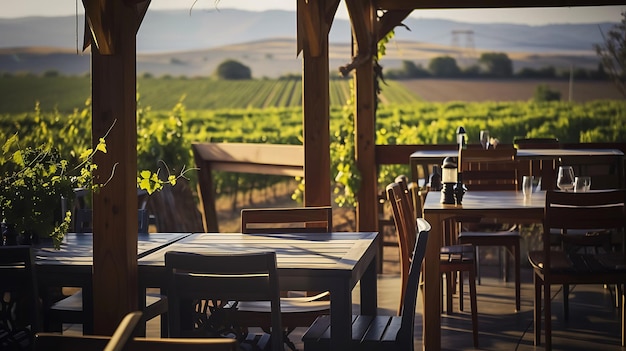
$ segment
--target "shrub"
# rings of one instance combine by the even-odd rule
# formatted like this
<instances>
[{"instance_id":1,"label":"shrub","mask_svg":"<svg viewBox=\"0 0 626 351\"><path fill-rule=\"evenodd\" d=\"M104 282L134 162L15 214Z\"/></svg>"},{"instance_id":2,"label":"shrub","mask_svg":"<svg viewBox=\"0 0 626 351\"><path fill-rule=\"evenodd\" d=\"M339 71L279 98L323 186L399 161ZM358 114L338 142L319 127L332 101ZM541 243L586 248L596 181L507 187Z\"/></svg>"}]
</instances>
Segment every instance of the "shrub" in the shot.
<instances>
[{"instance_id":1,"label":"shrub","mask_svg":"<svg viewBox=\"0 0 626 351\"><path fill-rule=\"evenodd\" d=\"M561 98L561 93L555 90L551 90L547 84L541 84L536 87L534 92L533 101L538 102L559 101Z\"/></svg>"}]
</instances>

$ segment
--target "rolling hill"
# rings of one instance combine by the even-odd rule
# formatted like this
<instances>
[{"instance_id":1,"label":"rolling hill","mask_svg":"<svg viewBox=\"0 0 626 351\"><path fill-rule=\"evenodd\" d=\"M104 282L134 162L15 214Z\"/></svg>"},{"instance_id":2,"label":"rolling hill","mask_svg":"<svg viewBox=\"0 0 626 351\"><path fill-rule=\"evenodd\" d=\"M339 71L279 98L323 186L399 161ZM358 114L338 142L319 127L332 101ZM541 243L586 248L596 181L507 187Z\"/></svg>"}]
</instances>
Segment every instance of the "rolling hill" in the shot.
<instances>
[{"instance_id":1,"label":"rolling hill","mask_svg":"<svg viewBox=\"0 0 626 351\"><path fill-rule=\"evenodd\" d=\"M148 11L137 36L137 72L155 75L190 76L209 76L219 63L228 58L236 59L251 67L254 77L273 77L301 71L301 59L296 56L296 17L294 12L276 10L260 12L224 9L209 11ZM482 52L506 52L513 61L516 70L526 67L538 68L546 66L596 68L598 60L591 46L602 41L602 34L615 24L610 23L533 26L506 24L476 24L433 19L407 18L404 23L407 28L397 28L395 38L387 45L387 53L381 64L386 68L400 67L402 60L410 60L425 66L432 57L447 55L455 57L460 65L472 64ZM89 70L89 52L83 53L76 49L82 46L83 17L66 16L62 17L28 17L13 19L0 19L0 72L27 72L40 73L50 70L56 70L64 74L86 74ZM349 24L347 20L335 19L330 35L330 66L332 71L349 61L351 56ZM461 29L466 38L455 38L452 33Z\"/></svg>"}]
</instances>

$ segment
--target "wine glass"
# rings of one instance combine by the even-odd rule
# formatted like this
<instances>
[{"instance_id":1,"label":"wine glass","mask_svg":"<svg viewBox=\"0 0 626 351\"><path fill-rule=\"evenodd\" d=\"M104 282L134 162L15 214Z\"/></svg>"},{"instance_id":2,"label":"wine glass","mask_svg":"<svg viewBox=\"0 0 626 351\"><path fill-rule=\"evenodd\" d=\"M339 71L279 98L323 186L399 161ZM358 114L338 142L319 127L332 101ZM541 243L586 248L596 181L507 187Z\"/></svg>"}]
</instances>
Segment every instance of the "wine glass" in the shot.
<instances>
[{"instance_id":1,"label":"wine glass","mask_svg":"<svg viewBox=\"0 0 626 351\"><path fill-rule=\"evenodd\" d=\"M483 148L484 149L488 149L489 145L490 136L488 130L481 130L480 133L480 142Z\"/></svg>"},{"instance_id":2,"label":"wine glass","mask_svg":"<svg viewBox=\"0 0 626 351\"><path fill-rule=\"evenodd\" d=\"M558 171L557 182L557 186L560 190L565 191L572 191L574 187L574 180L575 180L573 168L570 166L560 166Z\"/></svg>"}]
</instances>

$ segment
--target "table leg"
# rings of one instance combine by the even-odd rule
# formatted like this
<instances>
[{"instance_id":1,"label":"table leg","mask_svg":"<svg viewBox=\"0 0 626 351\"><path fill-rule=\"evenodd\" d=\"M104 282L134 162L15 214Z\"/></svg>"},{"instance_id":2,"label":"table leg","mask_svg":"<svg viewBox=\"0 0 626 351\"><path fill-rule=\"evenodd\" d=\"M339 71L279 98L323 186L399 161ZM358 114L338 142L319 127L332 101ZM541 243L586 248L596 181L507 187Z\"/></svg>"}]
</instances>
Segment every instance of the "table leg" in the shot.
<instances>
[{"instance_id":1,"label":"table leg","mask_svg":"<svg viewBox=\"0 0 626 351\"><path fill-rule=\"evenodd\" d=\"M360 306L362 315L366 315L373 316L377 314L377 279L376 260L372 260L368 267L361 278L360 283L360 292L361 302Z\"/></svg>"},{"instance_id":2,"label":"table leg","mask_svg":"<svg viewBox=\"0 0 626 351\"><path fill-rule=\"evenodd\" d=\"M442 238L444 234L443 222L444 218L440 215L425 213L424 218L431 224L431 229L428 241L425 259L423 264L424 268L424 298L423 331L423 350L441 350L441 308L440 304L441 292L440 285L439 254L442 243Z\"/></svg>"},{"instance_id":3,"label":"table leg","mask_svg":"<svg viewBox=\"0 0 626 351\"><path fill-rule=\"evenodd\" d=\"M352 296L349 281L349 279L335 279L332 285L334 287L330 290L331 296L330 306L331 312L331 339L330 350L349 350L352 336L351 334L352 308ZM376 268L374 263L374 270Z\"/></svg>"}]
</instances>

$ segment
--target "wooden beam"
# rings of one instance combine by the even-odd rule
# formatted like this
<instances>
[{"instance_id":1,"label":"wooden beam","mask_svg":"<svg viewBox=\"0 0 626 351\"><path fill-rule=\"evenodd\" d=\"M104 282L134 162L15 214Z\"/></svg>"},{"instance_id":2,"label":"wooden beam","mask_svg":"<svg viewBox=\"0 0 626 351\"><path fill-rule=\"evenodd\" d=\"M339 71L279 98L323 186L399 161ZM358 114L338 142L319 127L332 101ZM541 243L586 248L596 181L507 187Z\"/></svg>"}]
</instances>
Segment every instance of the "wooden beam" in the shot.
<instances>
[{"instance_id":1,"label":"wooden beam","mask_svg":"<svg viewBox=\"0 0 626 351\"><path fill-rule=\"evenodd\" d=\"M100 54L103 55L109 55L114 53L113 34L111 32L114 28L111 23L113 19L110 10L112 1L104 0L83 0L83 4L85 9L85 16L86 22L85 31L89 30L91 34L89 37L91 42L97 47Z\"/></svg>"},{"instance_id":2,"label":"wooden beam","mask_svg":"<svg viewBox=\"0 0 626 351\"><path fill-rule=\"evenodd\" d=\"M357 231L378 231L377 200L377 171L375 153L375 109L374 68L373 61L370 55L370 59L360 62L356 67L355 82L356 92L355 149L356 164L361 174L361 185L358 192L357 221ZM366 37L373 38L375 29L376 17L375 9L371 3L364 3L362 7L356 7L360 10L351 13L351 20L360 22L360 27L367 32ZM354 49L363 49L359 47Z\"/></svg>"},{"instance_id":3,"label":"wooden beam","mask_svg":"<svg viewBox=\"0 0 626 351\"><path fill-rule=\"evenodd\" d=\"M378 22L378 27L376 31L376 41L377 43L396 27L402 24L402 21L408 17L408 16L413 10L407 9L409 10L390 10L385 12Z\"/></svg>"},{"instance_id":4,"label":"wooden beam","mask_svg":"<svg viewBox=\"0 0 626 351\"><path fill-rule=\"evenodd\" d=\"M623 0L528 0L478 0L472 1L458 0L377 0L376 5L378 9L391 10L406 10L429 9L455 9L488 8L510 8L545 7L557 7L590 6L621 5L626 4Z\"/></svg>"},{"instance_id":5,"label":"wooden beam","mask_svg":"<svg viewBox=\"0 0 626 351\"><path fill-rule=\"evenodd\" d=\"M306 47L310 56L313 57L318 57L321 52L320 43L321 45L320 38L324 33L320 32L321 21L318 1L311 1L299 0L297 8L298 50L298 55Z\"/></svg>"},{"instance_id":6,"label":"wooden beam","mask_svg":"<svg viewBox=\"0 0 626 351\"><path fill-rule=\"evenodd\" d=\"M94 173L97 183L105 182L114 170L112 178L100 191L93 194L93 240L94 333L101 335L112 335L118 324L127 313L138 309L137 258L138 205L137 201L136 94L136 34L138 26L137 12L119 0L100 0L95 2L85 1L93 23L99 22L96 32L105 33L107 45L99 45L92 49L92 141L94 145L110 130L106 138L108 152L95 154L94 161L99 167Z\"/></svg>"},{"instance_id":7,"label":"wooden beam","mask_svg":"<svg viewBox=\"0 0 626 351\"><path fill-rule=\"evenodd\" d=\"M106 25L102 19L102 0L100 2L89 0L83 0L86 12L83 40L83 51L87 49L94 41L97 46L104 46L100 48L100 54L112 54L113 40L109 31L110 26ZM124 0L127 6L134 11L138 20L135 35L138 30L144 18L150 4L152 0Z\"/></svg>"},{"instance_id":8,"label":"wooden beam","mask_svg":"<svg viewBox=\"0 0 626 351\"><path fill-rule=\"evenodd\" d=\"M212 178L212 171L220 171L240 173L266 174L288 176L304 176L304 148L300 145L252 144L228 143L193 143L192 148L196 165L199 169L199 177L200 199L204 214L203 221L205 230L209 232L219 232L215 202L216 198Z\"/></svg>"},{"instance_id":9,"label":"wooden beam","mask_svg":"<svg viewBox=\"0 0 626 351\"><path fill-rule=\"evenodd\" d=\"M353 56L351 62L339 68L341 74L345 77L356 67L371 60L375 53L376 41L374 33L369 27L371 24L367 23L369 20L366 8L371 6L370 3L360 0L345 0L346 5L350 18L353 40L356 44L353 48L353 52L357 52Z\"/></svg>"},{"instance_id":10,"label":"wooden beam","mask_svg":"<svg viewBox=\"0 0 626 351\"><path fill-rule=\"evenodd\" d=\"M328 35L334 14L329 13L338 6L338 0L298 0L297 4L299 49L303 52L303 104L304 171L305 187L304 206L327 206L331 205L330 172L330 119Z\"/></svg>"}]
</instances>

